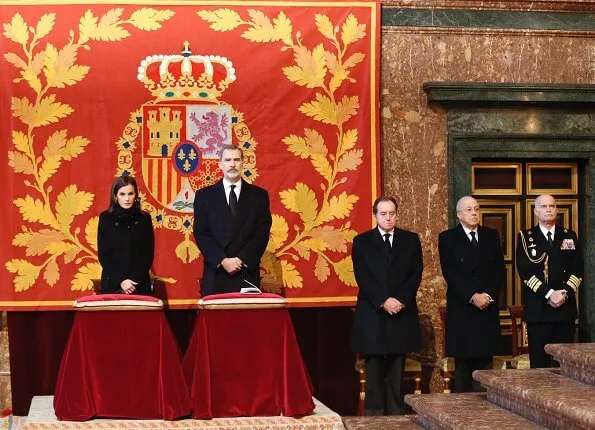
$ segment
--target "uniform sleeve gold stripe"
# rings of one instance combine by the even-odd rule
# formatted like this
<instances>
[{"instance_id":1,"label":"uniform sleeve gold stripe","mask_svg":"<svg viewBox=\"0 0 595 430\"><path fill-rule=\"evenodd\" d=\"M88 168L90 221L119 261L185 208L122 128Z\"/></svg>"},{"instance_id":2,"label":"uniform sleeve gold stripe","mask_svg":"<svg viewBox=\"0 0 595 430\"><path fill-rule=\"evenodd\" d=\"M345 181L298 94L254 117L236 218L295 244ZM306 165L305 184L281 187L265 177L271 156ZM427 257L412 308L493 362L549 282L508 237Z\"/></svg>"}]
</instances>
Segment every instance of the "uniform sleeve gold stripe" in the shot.
<instances>
[{"instance_id":1,"label":"uniform sleeve gold stripe","mask_svg":"<svg viewBox=\"0 0 595 430\"><path fill-rule=\"evenodd\" d=\"M574 291L576 293L578 289L578 288L582 282L582 279L575 276L576 275L571 275L568 281L567 280L567 285L571 287Z\"/></svg>"},{"instance_id":2,"label":"uniform sleeve gold stripe","mask_svg":"<svg viewBox=\"0 0 595 430\"><path fill-rule=\"evenodd\" d=\"M531 289L535 292L539 289L542 284L542 283L534 274L529 280L525 281L524 280L525 285Z\"/></svg>"}]
</instances>

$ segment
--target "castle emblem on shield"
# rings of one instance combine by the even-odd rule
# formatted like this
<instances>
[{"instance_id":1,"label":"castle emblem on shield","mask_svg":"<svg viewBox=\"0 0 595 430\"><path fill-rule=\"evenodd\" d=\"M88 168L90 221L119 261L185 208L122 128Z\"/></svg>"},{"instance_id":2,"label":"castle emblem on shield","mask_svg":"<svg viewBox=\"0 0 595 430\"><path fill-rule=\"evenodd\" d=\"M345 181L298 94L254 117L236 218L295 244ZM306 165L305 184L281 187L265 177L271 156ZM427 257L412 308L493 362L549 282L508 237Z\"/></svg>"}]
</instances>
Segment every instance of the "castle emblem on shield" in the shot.
<instances>
[{"instance_id":1,"label":"castle emblem on shield","mask_svg":"<svg viewBox=\"0 0 595 430\"><path fill-rule=\"evenodd\" d=\"M198 55L191 52L189 42L185 42L181 54L156 54L148 56L140 63L137 77L154 97L131 114L130 121L116 144L119 150L117 175L134 174L145 197L142 206L152 214L156 226L182 232L187 238L191 231L194 195L198 189L216 182L221 176L218 166L220 148L227 144L235 144L244 150L244 165L243 178L251 183L258 176L255 151L257 144L244 120L244 114L222 99L224 91L236 80L236 71L229 59L216 55ZM135 170L133 160L138 155L142 155L141 174Z\"/></svg>"},{"instance_id":2,"label":"castle emblem on shield","mask_svg":"<svg viewBox=\"0 0 595 430\"><path fill-rule=\"evenodd\" d=\"M195 190L214 182L218 177L218 155L223 145L232 144L231 132L232 108L228 105L198 104L170 104L166 105L143 105L142 166L142 174L150 194L165 207L180 212L192 212L192 204Z\"/></svg>"}]
</instances>

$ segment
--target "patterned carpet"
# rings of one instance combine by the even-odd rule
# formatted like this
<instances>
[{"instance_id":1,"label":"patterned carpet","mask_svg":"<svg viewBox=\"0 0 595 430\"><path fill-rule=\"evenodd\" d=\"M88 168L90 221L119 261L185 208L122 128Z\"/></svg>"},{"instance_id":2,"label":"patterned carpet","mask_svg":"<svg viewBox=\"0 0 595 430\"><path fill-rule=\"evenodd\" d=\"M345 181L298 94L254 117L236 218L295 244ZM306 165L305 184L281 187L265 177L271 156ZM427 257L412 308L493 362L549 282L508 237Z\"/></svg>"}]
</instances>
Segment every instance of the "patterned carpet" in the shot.
<instances>
[{"instance_id":1,"label":"patterned carpet","mask_svg":"<svg viewBox=\"0 0 595 430\"><path fill-rule=\"evenodd\" d=\"M347 416L342 418L344 427L340 425L338 420L334 419L332 423L324 423L304 422L299 428L283 422L271 427L267 424L256 422L249 424L245 421L255 419L242 419L244 425L234 428L249 429L281 429L297 428L306 429L330 429L363 430L416 430L424 428L415 422L415 414L405 416L383 417L363 417ZM157 426L130 427L130 420L122 423L117 420L96 420L85 423L84 430L99 429L137 428L162 430L166 428L180 429L189 428L198 428L209 429L220 428L220 420L210 422L189 420L181 421L182 425L174 427L167 426L168 422L159 421ZM27 417L9 416L0 419L0 430L23 430ZM68 427L60 427L60 424L67 424L54 421L45 423L29 423L27 429L35 428L47 430L51 429L70 428ZM228 428L233 424L229 419L226 423ZM192 426L196 422L201 423L197 426ZM322 412L322 407L316 412Z\"/></svg>"},{"instance_id":2,"label":"patterned carpet","mask_svg":"<svg viewBox=\"0 0 595 430\"><path fill-rule=\"evenodd\" d=\"M52 396L41 398L36 398L35 410L31 417L9 416L0 418L0 430L58 429L76 429L80 430L105 429L132 429L155 430L173 429L177 430L194 429L249 429L253 430L268 429L310 429L383 430L415 430L424 429L415 421L416 415L373 417L366 417L346 416L341 418L321 403L314 399L316 406L315 415L298 420L282 417L217 419L209 421L191 420L184 420L172 422L164 421L97 420L84 423L61 422L57 420L51 410L51 416L45 417L47 410L47 401L51 406Z\"/></svg>"},{"instance_id":3,"label":"patterned carpet","mask_svg":"<svg viewBox=\"0 0 595 430\"><path fill-rule=\"evenodd\" d=\"M282 429L294 429L305 430L324 429L335 430L344 429L341 417L323 404L314 398L315 408L313 415L297 419L289 417L252 417L230 418L217 418L210 420L194 420L190 419L175 421L151 420L117 420L99 419L82 422L76 422L58 421L53 410L53 396L37 396L33 398L28 417L12 417L12 426L0 427L0 429L23 430L86 430L96 429L157 430L173 429L178 430L203 429L233 429L244 430L269 429L273 430Z\"/></svg>"},{"instance_id":4,"label":"patterned carpet","mask_svg":"<svg viewBox=\"0 0 595 430\"><path fill-rule=\"evenodd\" d=\"M16 416L11 415L4 417L0 418L0 430L22 430L24 424L26 420L26 417Z\"/></svg>"}]
</instances>

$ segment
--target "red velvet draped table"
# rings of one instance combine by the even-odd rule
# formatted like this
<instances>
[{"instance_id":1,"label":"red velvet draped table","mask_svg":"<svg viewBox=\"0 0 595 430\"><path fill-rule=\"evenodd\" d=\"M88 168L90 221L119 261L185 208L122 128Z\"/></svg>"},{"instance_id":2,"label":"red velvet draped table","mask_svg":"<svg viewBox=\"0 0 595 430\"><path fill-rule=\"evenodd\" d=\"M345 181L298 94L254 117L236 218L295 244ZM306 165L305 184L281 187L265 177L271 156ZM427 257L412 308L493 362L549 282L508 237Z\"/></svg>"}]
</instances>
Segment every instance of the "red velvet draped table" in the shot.
<instances>
[{"instance_id":1,"label":"red velvet draped table","mask_svg":"<svg viewBox=\"0 0 595 430\"><path fill-rule=\"evenodd\" d=\"M292 323L287 308L272 309L224 309L199 311L194 331L183 364L184 373L189 389L194 413L192 418L205 419L216 417L255 416L303 416L313 413L312 385L298 347Z\"/></svg>"},{"instance_id":2,"label":"red velvet draped table","mask_svg":"<svg viewBox=\"0 0 595 430\"><path fill-rule=\"evenodd\" d=\"M61 363L54 398L54 408L59 420L82 421L95 417L171 420L190 415L191 406L182 371L180 351L163 312L159 311L111 311L77 312L72 330Z\"/></svg>"}]
</instances>

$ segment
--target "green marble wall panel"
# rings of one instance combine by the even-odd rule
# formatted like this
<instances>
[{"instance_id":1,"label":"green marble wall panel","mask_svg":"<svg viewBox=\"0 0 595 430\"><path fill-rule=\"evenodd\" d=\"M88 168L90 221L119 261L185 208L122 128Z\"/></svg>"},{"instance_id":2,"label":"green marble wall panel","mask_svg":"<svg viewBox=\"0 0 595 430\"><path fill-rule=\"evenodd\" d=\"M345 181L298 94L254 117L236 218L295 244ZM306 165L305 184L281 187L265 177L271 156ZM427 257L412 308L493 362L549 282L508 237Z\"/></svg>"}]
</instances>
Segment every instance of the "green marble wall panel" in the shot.
<instances>
[{"instance_id":1,"label":"green marble wall panel","mask_svg":"<svg viewBox=\"0 0 595 430\"><path fill-rule=\"evenodd\" d=\"M548 30L583 31L595 31L595 13L538 12L524 11L476 10L450 9L413 9L382 7L382 26L407 26L453 28L517 29Z\"/></svg>"},{"instance_id":2,"label":"green marble wall panel","mask_svg":"<svg viewBox=\"0 0 595 430\"><path fill-rule=\"evenodd\" d=\"M486 109L466 112L459 109L449 110L447 122L449 135L461 135L484 134L531 136L561 136L565 138L572 136L590 136L595 134L595 116L593 112L570 112L550 111L542 109L529 108L525 109L512 109L502 110Z\"/></svg>"}]
</instances>

